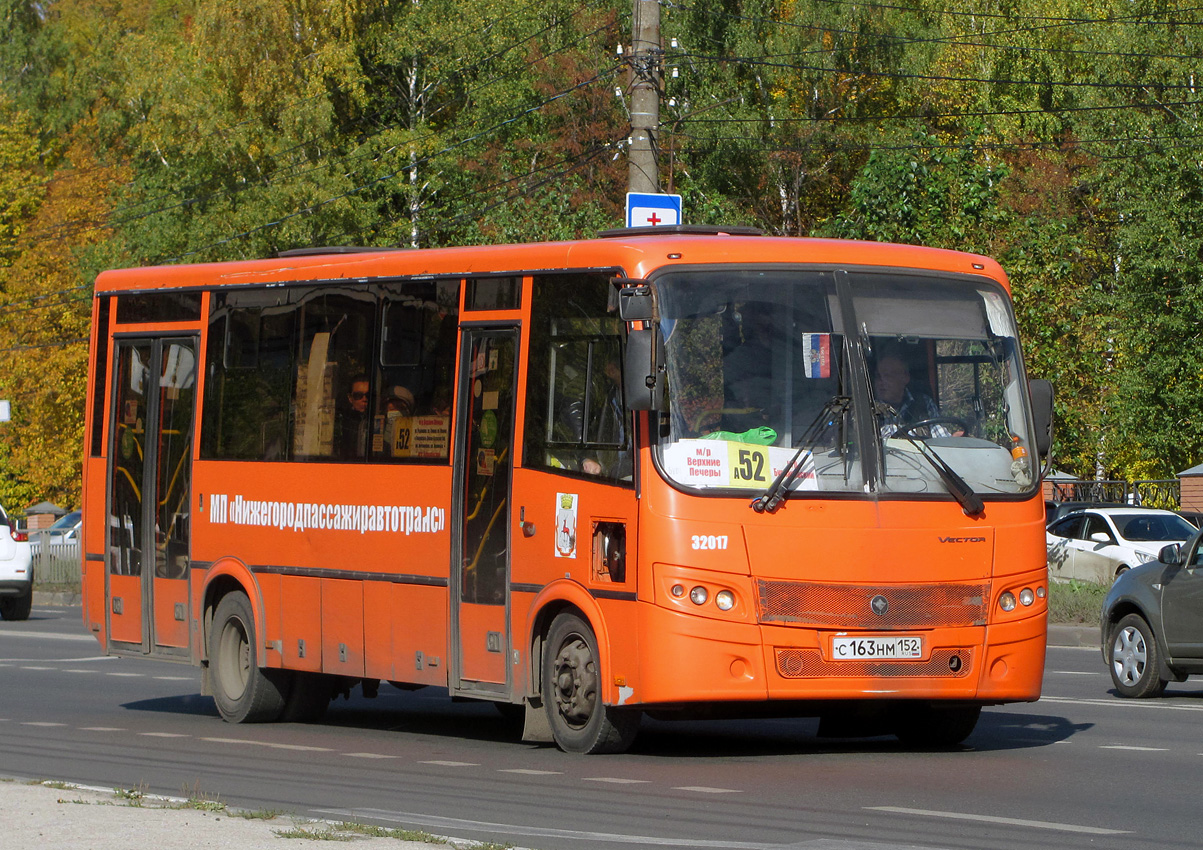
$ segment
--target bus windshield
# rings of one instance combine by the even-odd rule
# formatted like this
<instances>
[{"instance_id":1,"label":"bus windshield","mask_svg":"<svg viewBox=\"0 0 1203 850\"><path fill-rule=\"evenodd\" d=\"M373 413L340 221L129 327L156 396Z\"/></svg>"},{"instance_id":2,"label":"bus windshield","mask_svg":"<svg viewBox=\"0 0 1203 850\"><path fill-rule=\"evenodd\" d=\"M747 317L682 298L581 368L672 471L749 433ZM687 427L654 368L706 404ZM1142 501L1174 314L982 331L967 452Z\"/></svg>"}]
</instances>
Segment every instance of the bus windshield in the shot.
<instances>
[{"instance_id":1,"label":"bus windshield","mask_svg":"<svg viewBox=\"0 0 1203 850\"><path fill-rule=\"evenodd\" d=\"M788 492L865 492L948 495L966 487L981 497L1029 492L1037 479L1014 322L1005 292L981 279L899 271L835 271L755 268L669 272L656 279L668 388L667 411L656 454L665 476L679 485L720 494L765 489L797 458L786 477Z\"/></svg>"}]
</instances>

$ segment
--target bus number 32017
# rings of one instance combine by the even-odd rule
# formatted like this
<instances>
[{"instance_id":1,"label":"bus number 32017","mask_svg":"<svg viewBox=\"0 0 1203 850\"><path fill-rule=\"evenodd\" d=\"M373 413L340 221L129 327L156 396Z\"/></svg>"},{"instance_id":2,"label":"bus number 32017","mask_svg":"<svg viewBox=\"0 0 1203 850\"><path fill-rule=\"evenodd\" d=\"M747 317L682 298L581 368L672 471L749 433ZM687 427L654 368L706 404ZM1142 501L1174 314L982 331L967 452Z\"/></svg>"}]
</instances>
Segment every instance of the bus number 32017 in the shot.
<instances>
[{"instance_id":1,"label":"bus number 32017","mask_svg":"<svg viewBox=\"0 0 1203 850\"><path fill-rule=\"evenodd\" d=\"M695 550L726 550L728 547L728 535L693 535L691 539L691 547Z\"/></svg>"}]
</instances>

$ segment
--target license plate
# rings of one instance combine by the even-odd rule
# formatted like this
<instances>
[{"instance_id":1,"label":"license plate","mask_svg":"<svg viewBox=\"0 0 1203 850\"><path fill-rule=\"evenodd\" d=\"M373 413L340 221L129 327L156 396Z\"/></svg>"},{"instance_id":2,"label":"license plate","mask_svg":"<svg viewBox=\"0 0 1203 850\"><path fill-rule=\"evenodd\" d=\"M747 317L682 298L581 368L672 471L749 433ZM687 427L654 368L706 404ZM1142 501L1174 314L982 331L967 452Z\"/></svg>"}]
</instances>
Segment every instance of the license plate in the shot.
<instances>
[{"instance_id":1,"label":"license plate","mask_svg":"<svg viewBox=\"0 0 1203 850\"><path fill-rule=\"evenodd\" d=\"M923 655L923 642L920 636L892 636L890 637L834 637L832 644L832 658L836 661L846 661L871 659L890 660L908 660L921 659Z\"/></svg>"}]
</instances>

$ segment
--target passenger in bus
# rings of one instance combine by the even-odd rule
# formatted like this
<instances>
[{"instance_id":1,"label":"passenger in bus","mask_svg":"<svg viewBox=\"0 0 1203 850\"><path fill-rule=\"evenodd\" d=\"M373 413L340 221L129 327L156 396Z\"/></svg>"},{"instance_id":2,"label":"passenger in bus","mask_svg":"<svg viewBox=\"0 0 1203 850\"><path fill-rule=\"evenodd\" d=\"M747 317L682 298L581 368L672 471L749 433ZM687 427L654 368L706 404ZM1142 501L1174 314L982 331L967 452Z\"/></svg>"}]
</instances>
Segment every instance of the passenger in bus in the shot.
<instances>
[{"instance_id":1,"label":"passenger in bus","mask_svg":"<svg viewBox=\"0 0 1203 850\"><path fill-rule=\"evenodd\" d=\"M397 453L396 429L399 419L412 416L414 412L414 395L409 389L401 385L393 385L388 391L383 402L384 415L383 419L384 425L382 448L386 457L394 457Z\"/></svg>"},{"instance_id":2,"label":"passenger in bus","mask_svg":"<svg viewBox=\"0 0 1203 850\"><path fill-rule=\"evenodd\" d=\"M414 394L407 388L400 385L393 385L386 396L384 405L386 414L396 414L402 416L409 416L413 414L414 408ZM396 418L394 415L388 418Z\"/></svg>"},{"instance_id":3,"label":"passenger in bus","mask_svg":"<svg viewBox=\"0 0 1203 850\"><path fill-rule=\"evenodd\" d=\"M368 444L369 431L368 404L370 388L369 377L365 374L357 374L352 378L346 397L346 404L340 411L337 439L338 457L345 460L365 457Z\"/></svg>"},{"instance_id":4,"label":"passenger in bus","mask_svg":"<svg viewBox=\"0 0 1203 850\"><path fill-rule=\"evenodd\" d=\"M878 411L880 434L883 439L893 436L905 425L941 416L939 407L931 396L912 385L910 368L902 357L895 354L882 354L877 360L874 378L874 392L879 404ZM951 436L950 430L939 423L929 426L933 437Z\"/></svg>"},{"instance_id":5,"label":"passenger in bus","mask_svg":"<svg viewBox=\"0 0 1203 850\"><path fill-rule=\"evenodd\" d=\"M613 450L599 449L579 459L580 472L620 479L630 478L633 473L633 464L628 442L621 388L622 372L619 359L615 356L608 359L602 369L606 379L606 390L604 401L594 412L594 420L586 424L590 433L581 435L585 424L584 398L574 399L564 406L560 414L563 422L576 439L582 439L586 442L614 446Z\"/></svg>"},{"instance_id":6,"label":"passenger in bus","mask_svg":"<svg viewBox=\"0 0 1203 850\"><path fill-rule=\"evenodd\" d=\"M773 305L748 303L737 311L737 342L723 358L724 409L721 423L724 430L739 432L768 424L770 417L770 407L774 398L772 378L774 327Z\"/></svg>"}]
</instances>

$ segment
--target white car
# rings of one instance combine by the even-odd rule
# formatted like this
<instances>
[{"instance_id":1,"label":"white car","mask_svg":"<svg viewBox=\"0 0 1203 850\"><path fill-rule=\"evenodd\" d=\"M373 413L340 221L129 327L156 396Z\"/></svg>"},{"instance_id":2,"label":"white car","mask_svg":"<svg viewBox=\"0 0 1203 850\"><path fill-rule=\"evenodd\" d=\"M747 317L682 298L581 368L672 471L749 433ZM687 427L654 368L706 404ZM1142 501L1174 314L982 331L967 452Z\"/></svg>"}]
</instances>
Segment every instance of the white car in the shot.
<instances>
[{"instance_id":1,"label":"white car","mask_svg":"<svg viewBox=\"0 0 1203 850\"><path fill-rule=\"evenodd\" d=\"M0 506L0 616L5 620L28 620L32 605L33 577L31 548L26 534L15 530L4 509Z\"/></svg>"},{"instance_id":2,"label":"white car","mask_svg":"<svg viewBox=\"0 0 1203 850\"><path fill-rule=\"evenodd\" d=\"M1196 528L1176 513L1164 510L1122 507L1088 509L1066 515L1049 524L1046 530L1049 574L1054 579L1069 580L1074 579L1110 585L1116 577L1129 569L1158 559L1160 549L1171 543L1180 543L1195 533Z\"/></svg>"}]
</instances>

